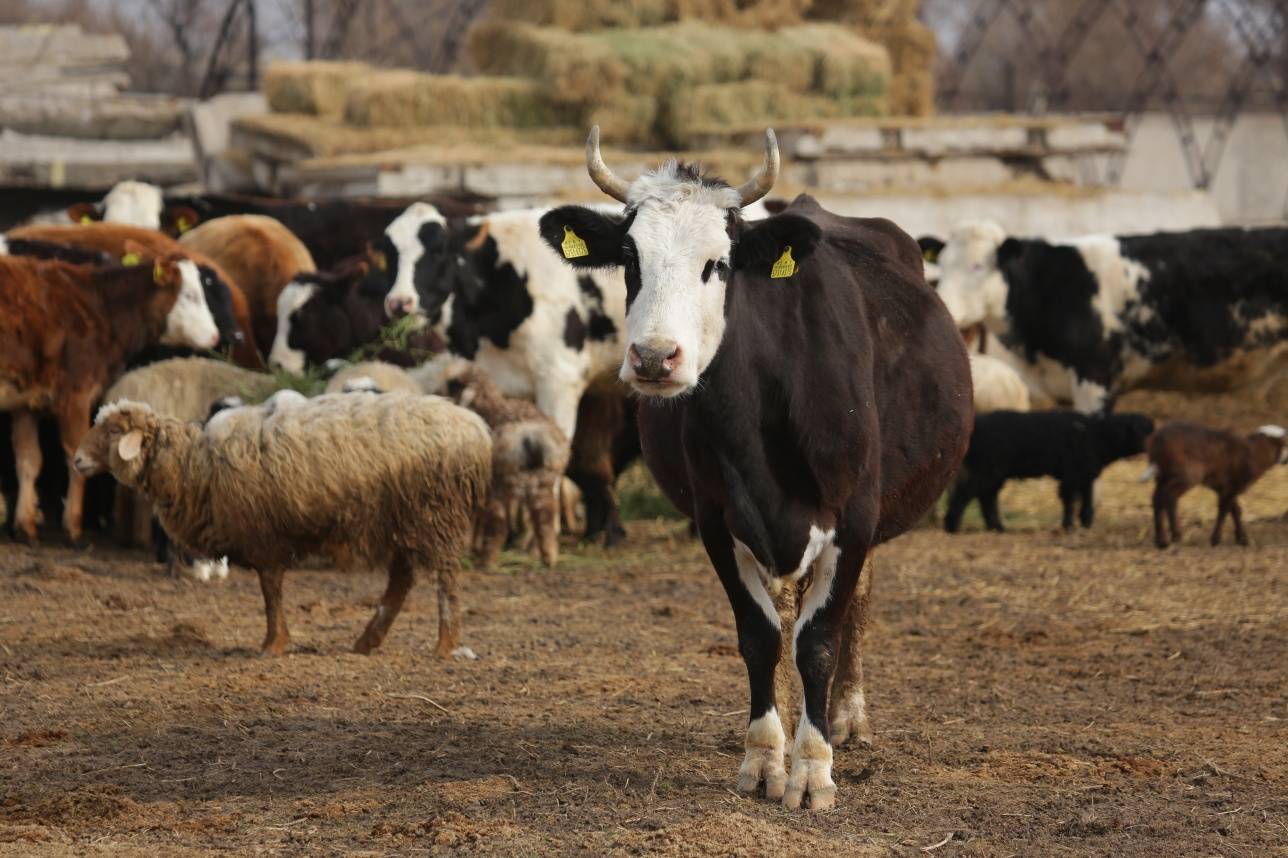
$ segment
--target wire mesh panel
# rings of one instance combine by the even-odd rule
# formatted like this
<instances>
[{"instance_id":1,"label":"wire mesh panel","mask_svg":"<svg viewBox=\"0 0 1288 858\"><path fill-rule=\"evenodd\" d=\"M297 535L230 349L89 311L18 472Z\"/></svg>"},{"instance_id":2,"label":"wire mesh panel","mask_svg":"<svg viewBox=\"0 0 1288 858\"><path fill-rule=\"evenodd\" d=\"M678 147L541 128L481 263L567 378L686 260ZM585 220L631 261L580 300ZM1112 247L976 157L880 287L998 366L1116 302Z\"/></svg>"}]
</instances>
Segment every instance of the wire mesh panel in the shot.
<instances>
[{"instance_id":1,"label":"wire mesh panel","mask_svg":"<svg viewBox=\"0 0 1288 858\"><path fill-rule=\"evenodd\" d=\"M1129 142L1145 111L1164 111L1170 118L1193 187L1210 188L1220 168L1232 129L1241 114L1253 111L1279 113L1288 134L1288 0L923 0L922 18L935 32L941 49L937 77L937 107L943 112L1003 111L1025 113L1100 111L1122 113ZM1113 184L1122 180L1124 155L1109 158L1102 181Z\"/></svg>"}]
</instances>

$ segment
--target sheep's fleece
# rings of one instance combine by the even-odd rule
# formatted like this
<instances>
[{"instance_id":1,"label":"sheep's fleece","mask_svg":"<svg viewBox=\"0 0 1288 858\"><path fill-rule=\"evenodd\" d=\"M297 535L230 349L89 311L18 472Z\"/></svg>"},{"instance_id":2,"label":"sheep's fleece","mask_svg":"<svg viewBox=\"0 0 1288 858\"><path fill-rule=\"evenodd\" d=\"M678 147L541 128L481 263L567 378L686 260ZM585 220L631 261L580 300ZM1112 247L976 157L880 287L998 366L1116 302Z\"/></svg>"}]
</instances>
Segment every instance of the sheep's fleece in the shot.
<instances>
[{"instance_id":1,"label":"sheep's fleece","mask_svg":"<svg viewBox=\"0 0 1288 858\"><path fill-rule=\"evenodd\" d=\"M276 389L275 379L271 375L242 368L223 361L197 357L165 359L130 371L117 380L102 398L104 404L125 400L147 403L159 414L189 421L205 421L212 403L224 397L236 394L252 401L264 398Z\"/></svg>"},{"instance_id":2,"label":"sheep's fleece","mask_svg":"<svg viewBox=\"0 0 1288 858\"><path fill-rule=\"evenodd\" d=\"M474 515L486 499L490 480L492 447L488 428L478 416L440 397L394 394L328 394L257 420L238 420L221 439L212 439L201 427L158 415L144 404L123 402L102 408L76 459L111 471L121 483L144 492L153 502L162 524L175 540L198 554L222 556L259 570L289 568L308 554L320 551L342 567L384 568L396 555L406 553L416 565L437 566L446 552L454 558L468 543ZM120 455L134 429L141 451L127 461Z\"/></svg>"}]
</instances>

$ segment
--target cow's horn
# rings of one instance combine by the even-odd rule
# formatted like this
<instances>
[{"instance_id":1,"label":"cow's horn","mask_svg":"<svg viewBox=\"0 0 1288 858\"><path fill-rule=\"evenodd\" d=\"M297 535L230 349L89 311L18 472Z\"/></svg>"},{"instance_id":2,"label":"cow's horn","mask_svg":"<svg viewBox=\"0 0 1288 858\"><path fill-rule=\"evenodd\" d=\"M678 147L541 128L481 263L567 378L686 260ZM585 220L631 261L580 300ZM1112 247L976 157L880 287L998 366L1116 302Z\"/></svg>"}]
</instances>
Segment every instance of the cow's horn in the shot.
<instances>
[{"instance_id":1,"label":"cow's horn","mask_svg":"<svg viewBox=\"0 0 1288 858\"><path fill-rule=\"evenodd\" d=\"M777 178L780 166L780 156L775 134L773 129L766 129L765 141L764 164L756 174L738 189L741 199L741 205L745 207L759 200L767 194L773 187Z\"/></svg>"},{"instance_id":2,"label":"cow's horn","mask_svg":"<svg viewBox=\"0 0 1288 858\"><path fill-rule=\"evenodd\" d=\"M626 203L629 184L615 176L602 159L599 140L600 136L599 126L595 124L590 131L586 145L586 159L589 176L599 188L607 194L621 202Z\"/></svg>"}]
</instances>

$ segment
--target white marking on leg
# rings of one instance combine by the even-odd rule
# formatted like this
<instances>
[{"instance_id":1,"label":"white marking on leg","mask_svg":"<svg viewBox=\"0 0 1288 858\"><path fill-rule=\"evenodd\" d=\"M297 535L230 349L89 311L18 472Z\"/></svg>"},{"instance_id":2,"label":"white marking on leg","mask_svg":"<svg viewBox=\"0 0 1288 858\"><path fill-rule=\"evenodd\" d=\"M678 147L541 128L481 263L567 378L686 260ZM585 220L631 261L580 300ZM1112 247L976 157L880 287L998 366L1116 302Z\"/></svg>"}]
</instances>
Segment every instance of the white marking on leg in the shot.
<instances>
[{"instance_id":1,"label":"white marking on leg","mask_svg":"<svg viewBox=\"0 0 1288 858\"><path fill-rule=\"evenodd\" d=\"M785 757L785 735L780 718L775 708L771 708L763 715L751 721L748 726L745 742L745 758L739 770L737 788L743 792L755 792L762 781L766 784L766 797L776 800L781 799L785 792L787 777L784 761Z\"/></svg>"},{"instance_id":2,"label":"white marking on leg","mask_svg":"<svg viewBox=\"0 0 1288 858\"><path fill-rule=\"evenodd\" d=\"M819 552L813 566L813 576L801 604L793 634L793 656L797 654L796 644L801 630L830 600L835 573L840 551L830 539Z\"/></svg>"},{"instance_id":3,"label":"white marking on leg","mask_svg":"<svg viewBox=\"0 0 1288 858\"><path fill-rule=\"evenodd\" d=\"M810 797L810 808L816 810L826 810L834 807L836 788L831 776L833 757L832 747L828 740L809 720L802 702L802 713L797 729L792 752L792 768L783 797L784 806L790 809L799 809L806 794Z\"/></svg>"},{"instance_id":4,"label":"white marking on leg","mask_svg":"<svg viewBox=\"0 0 1288 858\"><path fill-rule=\"evenodd\" d=\"M771 581L768 571L762 566L748 547L735 538L734 543L734 553L740 579L744 587L760 607L775 629L781 631L781 625L778 613L770 593L768 587L778 583L776 579Z\"/></svg>"},{"instance_id":5,"label":"white marking on leg","mask_svg":"<svg viewBox=\"0 0 1288 858\"><path fill-rule=\"evenodd\" d=\"M312 299L319 289L317 285L292 281L279 294L277 300L277 327L269 358L270 367L280 368L292 373L302 374L306 366L306 356L303 351L291 348L289 342L293 315Z\"/></svg>"}]
</instances>

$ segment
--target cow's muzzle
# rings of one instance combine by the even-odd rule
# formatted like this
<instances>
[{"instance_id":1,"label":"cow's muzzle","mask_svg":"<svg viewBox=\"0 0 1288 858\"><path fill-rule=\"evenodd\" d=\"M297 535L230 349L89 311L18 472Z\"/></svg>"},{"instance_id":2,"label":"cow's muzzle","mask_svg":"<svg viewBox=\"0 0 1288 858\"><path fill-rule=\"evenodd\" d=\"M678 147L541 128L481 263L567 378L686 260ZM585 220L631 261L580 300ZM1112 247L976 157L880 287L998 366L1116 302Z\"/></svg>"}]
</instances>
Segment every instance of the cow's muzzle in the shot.
<instances>
[{"instance_id":1,"label":"cow's muzzle","mask_svg":"<svg viewBox=\"0 0 1288 858\"><path fill-rule=\"evenodd\" d=\"M667 381L680 364L682 359L681 348L673 341L652 340L645 343L633 343L628 350L628 359L632 370L636 378L642 381L656 382Z\"/></svg>"}]
</instances>

